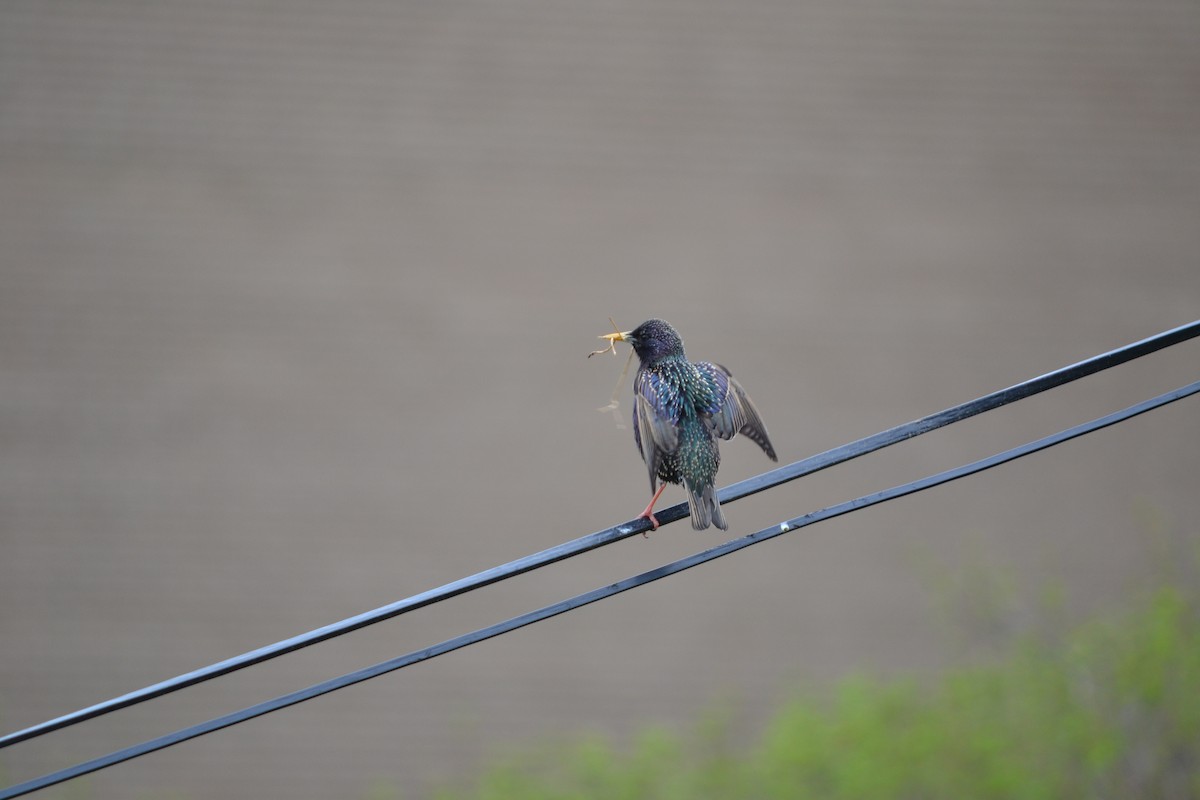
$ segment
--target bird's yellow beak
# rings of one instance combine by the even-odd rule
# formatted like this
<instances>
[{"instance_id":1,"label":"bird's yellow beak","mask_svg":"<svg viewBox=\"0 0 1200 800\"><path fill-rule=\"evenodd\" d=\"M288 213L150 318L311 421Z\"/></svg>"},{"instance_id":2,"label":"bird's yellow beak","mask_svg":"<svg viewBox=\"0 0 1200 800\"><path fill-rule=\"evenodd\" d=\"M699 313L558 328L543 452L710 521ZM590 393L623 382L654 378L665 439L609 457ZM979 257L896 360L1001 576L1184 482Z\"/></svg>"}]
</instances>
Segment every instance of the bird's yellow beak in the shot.
<instances>
[{"instance_id":1,"label":"bird's yellow beak","mask_svg":"<svg viewBox=\"0 0 1200 800\"><path fill-rule=\"evenodd\" d=\"M611 342L626 341L631 332L620 332L615 332L601 335L597 338L605 339Z\"/></svg>"}]
</instances>

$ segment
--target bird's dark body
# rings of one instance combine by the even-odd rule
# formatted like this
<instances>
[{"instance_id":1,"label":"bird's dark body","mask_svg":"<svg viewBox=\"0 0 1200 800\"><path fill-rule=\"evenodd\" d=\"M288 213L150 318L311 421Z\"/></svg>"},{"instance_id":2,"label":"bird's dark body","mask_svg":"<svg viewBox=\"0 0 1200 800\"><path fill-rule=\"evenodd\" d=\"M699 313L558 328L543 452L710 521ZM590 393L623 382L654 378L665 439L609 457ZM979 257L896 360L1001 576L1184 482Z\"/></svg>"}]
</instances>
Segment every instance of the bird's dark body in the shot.
<instances>
[{"instance_id":1,"label":"bird's dark body","mask_svg":"<svg viewBox=\"0 0 1200 800\"><path fill-rule=\"evenodd\" d=\"M740 432L755 441L773 461L776 457L765 427L752 401L727 369L714 363L688 361L679 335L665 320L648 320L626 336L641 361L634 383L635 403L632 426L638 448L648 468L652 492L658 489L659 481L682 485L687 491L692 524L699 531L712 524L724 530L728 527L713 489L720 461L717 438L729 439Z\"/></svg>"}]
</instances>

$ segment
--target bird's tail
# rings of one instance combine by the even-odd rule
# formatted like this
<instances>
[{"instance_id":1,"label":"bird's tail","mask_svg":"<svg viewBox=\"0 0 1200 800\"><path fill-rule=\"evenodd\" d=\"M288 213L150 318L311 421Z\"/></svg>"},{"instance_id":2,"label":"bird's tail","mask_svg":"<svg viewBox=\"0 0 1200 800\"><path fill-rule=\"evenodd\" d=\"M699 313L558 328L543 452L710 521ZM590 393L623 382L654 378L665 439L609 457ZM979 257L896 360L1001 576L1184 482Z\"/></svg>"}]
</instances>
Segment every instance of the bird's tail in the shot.
<instances>
[{"instance_id":1,"label":"bird's tail","mask_svg":"<svg viewBox=\"0 0 1200 800\"><path fill-rule=\"evenodd\" d=\"M706 530L712 523L722 530L727 530L728 526L723 514L712 485L702 487L698 492L689 484L685 483L685 488L687 492L690 515L693 528L697 530Z\"/></svg>"}]
</instances>

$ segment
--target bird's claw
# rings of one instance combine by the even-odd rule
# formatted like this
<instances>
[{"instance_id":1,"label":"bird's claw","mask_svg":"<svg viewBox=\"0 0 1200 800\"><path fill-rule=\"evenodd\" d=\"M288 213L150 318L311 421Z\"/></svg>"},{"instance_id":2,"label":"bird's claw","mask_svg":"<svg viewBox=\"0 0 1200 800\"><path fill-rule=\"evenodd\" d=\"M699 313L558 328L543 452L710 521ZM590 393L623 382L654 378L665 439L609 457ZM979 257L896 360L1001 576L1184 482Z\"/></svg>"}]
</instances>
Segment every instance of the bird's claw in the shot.
<instances>
[{"instance_id":1,"label":"bird's claw","mask_svg":"<svg viewBox=\"0 0 1200 800\"><path fill-rule=\"evenodd\" d=\"M660 524L654 514L648 509L639 515L636 519L646 519L650 522L651 530L656 531L659 527ZM648 539L648 531L643 531L643 537Z\"/></svg>"}]
</instances>

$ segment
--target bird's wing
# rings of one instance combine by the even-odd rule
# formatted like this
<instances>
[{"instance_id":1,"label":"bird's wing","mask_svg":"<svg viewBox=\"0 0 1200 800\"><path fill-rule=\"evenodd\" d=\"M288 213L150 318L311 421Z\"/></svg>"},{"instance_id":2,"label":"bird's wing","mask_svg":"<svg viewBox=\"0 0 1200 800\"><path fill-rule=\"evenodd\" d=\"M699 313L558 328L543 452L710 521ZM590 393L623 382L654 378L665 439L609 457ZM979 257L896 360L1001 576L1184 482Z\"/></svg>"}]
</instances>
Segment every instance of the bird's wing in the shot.
<instances>
[{"instance_id":1,"label":"bird's wing","mask_svg":"<svg viewBox=\"0 0 1200 800\"><path fill-rule=\"evenodd\" d=\"M712 405L704 410L708 415L708 422L714 433L721 438L728 439L739 433L757 443L772 460L778 460L775 451L756 407L740 384L727 369L720 365L707 362L697 362L695 365L714 390L714 399Z\"/></svg>"},{"instance_id":2,"label":"bird's wing","mask_svg":"<svg viewBox=\"0 0 1200 800\"><path fill-rule=\"evenodd\" d=\"M635 439L648 469L652 492L657 486L657 472L663 456L674 452L678 446L678 427L681 407L677 394L654 373L640 369L634 381L635 404L633 415L633 423Z\"/></svg>"}]
</instances>

